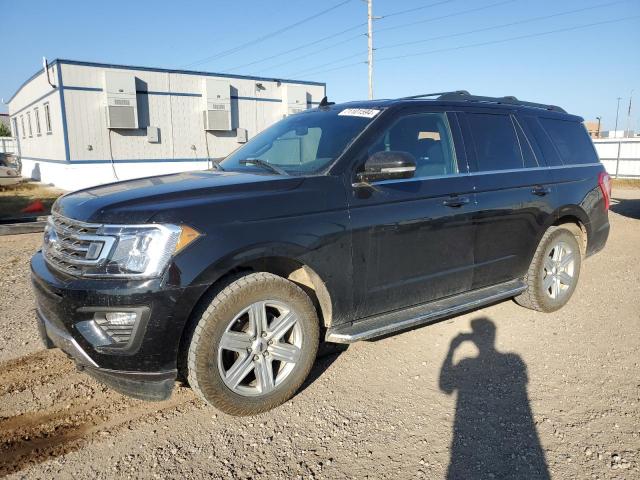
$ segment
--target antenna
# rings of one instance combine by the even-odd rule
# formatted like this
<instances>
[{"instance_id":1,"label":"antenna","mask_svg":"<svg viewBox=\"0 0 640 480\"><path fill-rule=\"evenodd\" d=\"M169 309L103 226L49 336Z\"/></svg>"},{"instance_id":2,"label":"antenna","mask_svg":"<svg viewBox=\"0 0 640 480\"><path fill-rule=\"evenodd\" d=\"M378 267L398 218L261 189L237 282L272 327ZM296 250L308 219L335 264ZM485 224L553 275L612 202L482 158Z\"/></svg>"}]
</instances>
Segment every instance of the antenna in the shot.
<instances>
[{"instance_id":1,"label":"antenna","mask_svg":"<svg viewBox=\"0 0 640 480\"><path fill-rule=\"evenodd\" d=\"M328 106L333 105L336 103L334 102L329 102L327 96L324 96L319 104L319 108L327 107Z\"/></svg>"}]
</instances>

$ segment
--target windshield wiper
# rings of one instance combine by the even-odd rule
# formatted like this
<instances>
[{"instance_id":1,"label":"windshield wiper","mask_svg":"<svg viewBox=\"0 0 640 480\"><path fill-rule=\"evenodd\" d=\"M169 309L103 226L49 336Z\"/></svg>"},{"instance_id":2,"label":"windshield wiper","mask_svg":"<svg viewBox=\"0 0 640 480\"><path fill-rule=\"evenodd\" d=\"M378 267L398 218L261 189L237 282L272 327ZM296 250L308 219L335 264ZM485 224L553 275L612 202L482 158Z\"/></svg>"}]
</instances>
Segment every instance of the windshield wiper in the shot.
<instances>
[{"instance_id":1,"label":"windshield wiper","mask_svg":"<svg viewBox=\"0 0 640 480\"><path fill-rule=\"evenodd\" d=\"M271 171L277 174L282 175L288 176L289 175L285 170L266 161L262 159L256 158L249 158L251 159L240 160L239 163L243 165L251 164L262 167Z\"/></svg>"}]
</instances>

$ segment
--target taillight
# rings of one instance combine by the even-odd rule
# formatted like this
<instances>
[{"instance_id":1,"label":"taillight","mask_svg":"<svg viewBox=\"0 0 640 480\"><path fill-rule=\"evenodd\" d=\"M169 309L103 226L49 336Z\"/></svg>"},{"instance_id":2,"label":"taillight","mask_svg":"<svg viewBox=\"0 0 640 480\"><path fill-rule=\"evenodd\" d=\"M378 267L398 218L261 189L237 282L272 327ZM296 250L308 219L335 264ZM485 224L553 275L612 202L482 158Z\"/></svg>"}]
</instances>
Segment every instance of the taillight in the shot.
<instances>
[{"instance_id":1,"label":"taillight","mask_svg":"<svg viewBox=\"0 0 640 480\"><path fill-rule=\"evenodd\" d=\"M602 192L605 204L605 209L608 210L610 206L611 195L612 189L610 176L605 172L600 172L598 182Z\"/></svg>"}]
</instances>

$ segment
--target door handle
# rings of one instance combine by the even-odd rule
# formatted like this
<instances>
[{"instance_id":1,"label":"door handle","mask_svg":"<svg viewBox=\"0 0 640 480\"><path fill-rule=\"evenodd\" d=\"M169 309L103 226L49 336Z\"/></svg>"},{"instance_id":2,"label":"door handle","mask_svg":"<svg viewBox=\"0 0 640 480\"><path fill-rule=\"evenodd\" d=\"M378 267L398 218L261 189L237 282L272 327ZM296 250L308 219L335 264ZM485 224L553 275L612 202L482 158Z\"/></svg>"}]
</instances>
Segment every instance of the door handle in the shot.
<instances>
[{"instance_id":1,"label":"door handle","mask_svg":"<svg viewBox=\"0 0 640 480\"><path fill-rule=\"evenodd\" d=\"M551 189L547 187L539 186L535 186L531 191L534 195L543 196L547 195L547 194L551 193Z\"/></svg>"},{"instance_id":2,"label":"door handle","mask_svg":"<svg viewBox=\"0 0 640 480\"><path fill-rule=\"evenodd\" d=\"M443 205L448 207L457 208L469 203L469 201L470 201L468 197L459 197L455 196L457 197L450 197L450 198L443 201Z\"/></svg>"}]
</instances>

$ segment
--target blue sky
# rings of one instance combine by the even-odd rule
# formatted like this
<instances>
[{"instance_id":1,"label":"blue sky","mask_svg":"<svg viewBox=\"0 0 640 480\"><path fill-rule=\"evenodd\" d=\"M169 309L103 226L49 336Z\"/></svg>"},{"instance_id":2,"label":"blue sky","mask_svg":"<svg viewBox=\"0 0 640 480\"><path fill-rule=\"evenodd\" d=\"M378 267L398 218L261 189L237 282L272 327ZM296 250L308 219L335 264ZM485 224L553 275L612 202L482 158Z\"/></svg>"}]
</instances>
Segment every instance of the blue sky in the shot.
<instances>
[{"instance_id":1,"label":"blue sky","mask_svg":"<svg viewBox=\"0 0 640 480\"><path fill-rule=\"evenodd\" d=\"M375 97L384 98L447 90L466 89L482 95L513 95L528 100L557 104L588 119L602 116L604 129L614 127L617 97L622 97L620 127L626 126L627 101L635 88L632 127L640 130L640 0L613 1L603 0L474 0L374 0L374 14L383 17L375 22ZM0 96L7 100L24 80L40 68L42 56L127 64L306 79L326 82L330 99L341 102L367 97L366 38L366 4L360 0L279 0L146 2L112 0L108 2L0 0L0 10L5 47L0 75ZM330 8L326 13L275 35L268 35ZM323 39L315 44L284 55L279 53ZM572 28L597 23L587 28Z\"/></svg>"}]
</instances>

